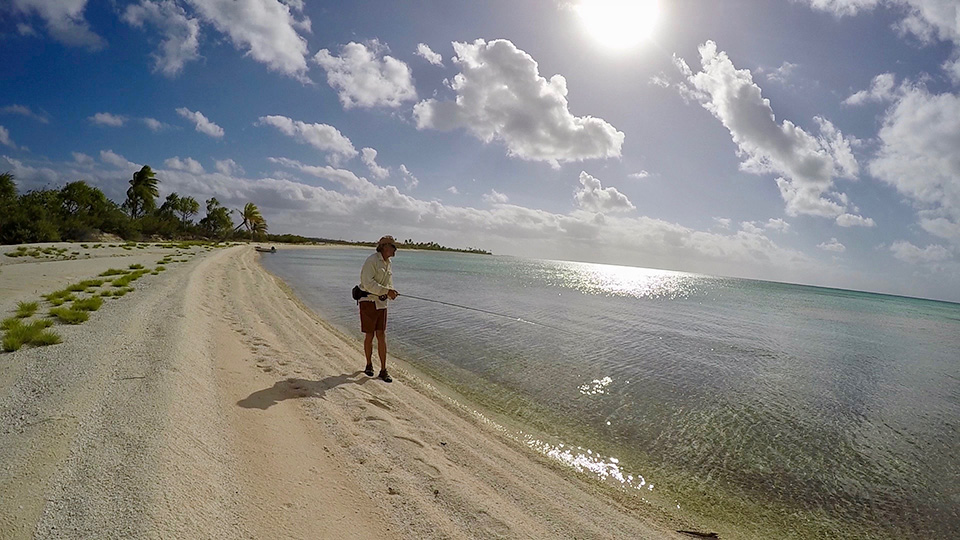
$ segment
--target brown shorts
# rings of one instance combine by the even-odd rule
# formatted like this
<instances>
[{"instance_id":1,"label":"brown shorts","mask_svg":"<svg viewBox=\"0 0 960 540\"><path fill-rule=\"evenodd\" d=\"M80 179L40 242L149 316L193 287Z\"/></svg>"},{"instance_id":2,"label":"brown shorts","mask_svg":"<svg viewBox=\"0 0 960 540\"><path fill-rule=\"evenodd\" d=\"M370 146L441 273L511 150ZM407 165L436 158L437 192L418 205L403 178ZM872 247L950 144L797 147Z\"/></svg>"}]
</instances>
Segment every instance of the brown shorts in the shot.
<instances>
[{"instance_id":1,"label":"brown shorts","mask_svg":"<svg viewBox=\"0 0 960 540\"><path fill-rule=\"evenodd\" d=\"M385 331L387 320L387 309L377 309L375 302L369 301L361 301L359 304L359 309L361 325L361 331L364 333L370 333L376 331Z\"/></svg>"}]
</instances>

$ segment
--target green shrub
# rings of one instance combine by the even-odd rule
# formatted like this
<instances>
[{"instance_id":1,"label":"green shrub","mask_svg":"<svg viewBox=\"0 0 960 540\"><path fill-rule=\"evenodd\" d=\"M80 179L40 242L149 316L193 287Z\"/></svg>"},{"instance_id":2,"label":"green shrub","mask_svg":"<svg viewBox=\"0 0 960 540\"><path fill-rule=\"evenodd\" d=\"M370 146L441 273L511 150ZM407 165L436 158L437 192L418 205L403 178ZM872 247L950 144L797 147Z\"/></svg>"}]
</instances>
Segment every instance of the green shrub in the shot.
<instances>
[{"instance_id":1,"label":"green shrub","mask_svg":"<svg viewBox=\"0 0 960 540\"><path fill-rule=\"evenodd\" d=\"M128 269L135 270L143 269L145 267L141 264L130 264Z\"/></svg>"},{"instance_id":2,"label":"green shrub","mask_svg":"<svg viewBox=\"0 0 960 540\"><path fill-rule=\"evenodd\" d=\"M80 283L70 284L66 289L67 291L74 292L79 292L84 290L88 287Z\"/></svg>"},{"instance_id":3,"label":"green shrub","mask_svg":"<svg viewBox=\"0 0 960 540\"><path fill-rule=\"evenodd\" d=\"M49 314L57 318L61 322L68 324L79 324L88 320L89 318L89 313L85 311L81 311L62 307L57 307L50 310Z\"/></svg>"},{"instance_id":4,"label":"green shrub","mask_svg":"<svg viewBox=\"0 0 960 540\"><path fill-rule=\"evenodd\" d=\"M166 270L166 267L162 265L158 265L155 269L156 272L161 272Z\"/></svg>"},{"instance_id":5,"label":"green shrub","mask_svg":"<svg viewBox=\"0 0 960 540\"><path fill-rule=\"evenodd\" d=\"M36 302L21 302L23 301L17 303L16 318L26 318L32 316L37 310L40 305Z\"/></svg>"},{"instance_id":6,"label":"green shrub","mask_svg":"<svg viewBox=\"0 0 960 540\"><path fill-rule=\"evenodd\" d=\"M71 307L72 310L79 311L97 311L102 305L102 299L97 296L74 301Z\"/></svg>"},{"instance_id":7,"label":"green shrub","mask_svg":"<svg viewBox=\"0 0 960 540\"><path fill-rule=\"evenodd\" d=\"M127 270L111 268L106 271L102 272L99 276L106 277L106 276L121 275L129 273Z\"/></svg>"}]
</instances>

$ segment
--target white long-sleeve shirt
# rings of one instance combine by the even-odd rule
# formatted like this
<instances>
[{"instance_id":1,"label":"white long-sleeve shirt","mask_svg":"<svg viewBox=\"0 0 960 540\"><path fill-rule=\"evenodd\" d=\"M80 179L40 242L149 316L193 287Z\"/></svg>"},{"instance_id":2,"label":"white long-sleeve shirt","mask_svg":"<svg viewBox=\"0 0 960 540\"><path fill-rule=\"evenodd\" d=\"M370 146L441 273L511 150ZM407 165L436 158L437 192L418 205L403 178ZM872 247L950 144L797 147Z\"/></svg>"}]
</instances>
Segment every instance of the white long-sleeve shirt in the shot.
<instances>
[{"instance_id":1,"label":"white long-sleeve shirt","mask_svg":"<svg viewBox=\"0 0 960 540\"><path fill-rule=\"evenodd\" d=\"M391 265L389 259L384 259L380 252L376 252L369 256L363 264L360 275L360 288L372 294L362 298L359 301L375 301L377 309L386 309L387 305L387 300L379 300L379 296L387 294L389 290L393 289Z\"/></svg>"}]
</instances>

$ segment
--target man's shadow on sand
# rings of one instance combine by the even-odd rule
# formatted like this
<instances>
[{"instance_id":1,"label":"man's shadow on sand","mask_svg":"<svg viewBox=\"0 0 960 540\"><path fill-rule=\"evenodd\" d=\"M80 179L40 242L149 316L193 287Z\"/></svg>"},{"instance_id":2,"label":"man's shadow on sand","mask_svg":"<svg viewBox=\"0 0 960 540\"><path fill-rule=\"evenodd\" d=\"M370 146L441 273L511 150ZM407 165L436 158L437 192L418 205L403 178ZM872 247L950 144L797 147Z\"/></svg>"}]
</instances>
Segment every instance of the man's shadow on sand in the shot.
<instances>
[{"instance_id":1,"label":"man's shadow on sand","mask_svg":"<svg viewBox=\"0 0 960 540\"><path fill-rule=\"evenodd\" d=\"M246 408L255 408L264 410L284 400L291 399L314 397L323 398L326 391L347 383L362 385L370 378L363 376L363 371L357 371L353 373L332 376L316 381L297 378L289 378L275 383L272 387L257 391L236 403L240 406Z\"/></svg>"}]
</instances>

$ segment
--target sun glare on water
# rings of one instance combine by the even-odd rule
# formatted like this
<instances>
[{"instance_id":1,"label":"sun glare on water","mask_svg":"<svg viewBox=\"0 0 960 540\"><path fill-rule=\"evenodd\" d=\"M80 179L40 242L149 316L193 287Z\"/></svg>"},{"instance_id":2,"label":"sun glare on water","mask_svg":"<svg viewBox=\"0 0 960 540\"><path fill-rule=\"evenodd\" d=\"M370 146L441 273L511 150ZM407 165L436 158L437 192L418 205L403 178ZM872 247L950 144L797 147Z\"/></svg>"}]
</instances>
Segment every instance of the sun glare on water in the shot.
<instances>
[{"instance_id":1,"label":"sun glare on water","mask_svg":"<svg viewBox=\"0 0 960 540\"><path fill-rule=\"evenodd\" d=\"M649 39L656 28L660 13L659 0L581 0L575 9L590 35L603 45L612 49L626 49L634 47Z\"/></svg>"}]
</instances>

